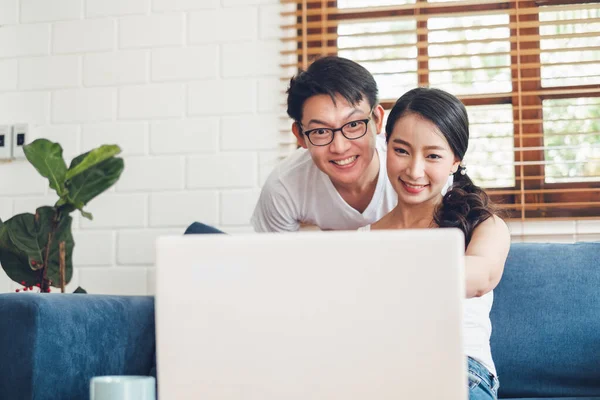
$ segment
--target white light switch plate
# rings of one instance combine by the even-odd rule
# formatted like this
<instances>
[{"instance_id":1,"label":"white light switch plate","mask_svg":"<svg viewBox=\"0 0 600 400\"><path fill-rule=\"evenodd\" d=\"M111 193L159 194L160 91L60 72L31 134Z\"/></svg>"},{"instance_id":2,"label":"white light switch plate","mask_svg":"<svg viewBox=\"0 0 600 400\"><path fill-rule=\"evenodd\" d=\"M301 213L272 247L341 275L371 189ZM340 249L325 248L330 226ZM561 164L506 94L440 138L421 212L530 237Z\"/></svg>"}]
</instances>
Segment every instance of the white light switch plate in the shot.
<instances>
[{"instance_id":1,"label":"white light switch plate","mask_svg":"<svg viewBox=\"0 0 600 400\"><path fill-rule=\"evenodd\" d=\"M6 160L12 158L12 131L11 126L7 125L0 125L0 160Z\"/></svg>"},{"instance_id":2,"label":"white light switch plate","mask_svg":"<svg viewBox=\"0 0 600 400\"><path fill-rule=\"evenodd\" d=\"M25 158L25 155L23 151L23 145L28 144L28 128L27 124L17 124L13 125L12 146L13 146L12 157L18 159Z\"/></svg>"}]
</instances>

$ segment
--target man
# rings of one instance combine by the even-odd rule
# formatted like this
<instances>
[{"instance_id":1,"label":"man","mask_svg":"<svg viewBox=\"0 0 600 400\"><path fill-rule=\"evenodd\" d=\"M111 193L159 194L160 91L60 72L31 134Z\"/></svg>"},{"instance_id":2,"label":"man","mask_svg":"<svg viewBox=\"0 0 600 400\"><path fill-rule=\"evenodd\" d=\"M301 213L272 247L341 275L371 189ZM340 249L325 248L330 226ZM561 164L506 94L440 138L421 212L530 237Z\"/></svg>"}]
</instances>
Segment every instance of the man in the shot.
<instances>
[{"instance_id":1,"label":"man","mask_svg":"<svg viewBox=\"0 0 600 400\"><path fill-rule=\"evenodd\" d=\"M296 231L303 224L315 225L323 230L351 230L375 222L394 208L397 202L397 196L388 180L386 169L386 145L384 135L379 135L383 122L384 110L378 103L378 89L373 77L365 68L354 62L340 57L325 57L316 61L305 71L301 72L291 79L288 91L287 108L288 115L293 119L292 130L302 148L278 165L266 181L251 220L255 230L261 232Z\"/></svg>"}]
</instances>

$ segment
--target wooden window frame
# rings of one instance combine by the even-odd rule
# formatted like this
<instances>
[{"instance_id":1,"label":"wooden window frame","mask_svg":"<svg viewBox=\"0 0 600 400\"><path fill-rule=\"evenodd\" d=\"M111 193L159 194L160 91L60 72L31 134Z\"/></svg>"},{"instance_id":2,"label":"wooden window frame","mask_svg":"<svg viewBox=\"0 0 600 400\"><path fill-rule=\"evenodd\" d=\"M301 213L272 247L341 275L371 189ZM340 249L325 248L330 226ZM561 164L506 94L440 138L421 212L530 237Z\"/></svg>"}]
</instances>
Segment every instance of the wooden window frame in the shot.
<instances>
[{"instance_id":1,"label":"wooden window frame","mask_svg":"<svg viewBox=\"0 0 600 400\"><path fill-rule=\"evenodd\" d=\"M337 0L323 0L319 3L309 3L305 0L281 0L285 2L297 2L298 11L311 9L312 15L298 17L297 23L306 28L297 30L298 62L304 69L315 58L325 55L337 55L337 24L330 25L328 21L350 20L354 22L378 17L422 15L482 11L512 10L510 17L510 36L516 38L527 35L539 36L539 13L518 13L519 8L588 3L600 3L600 0L509 0L505 2L450 6L446 5L415 8L408 6L382 7L371 11L339 10L329 15L315 12L319 9L337 8ZM459 96L466 106L501 104L511 104L513 109L514 147L544 147L543 128L542 102L546 99L557 99L583 97L600 97L600 85L571 86L572 91L583 90L586 94L555 94L557 87L543 87L541 79L540 40L528 41L511 41L511 70L513 86L512 92L491 97L477 95ZM510 219L583 219L600 217L600 182L552 183L545 182L544 164L534 165L515 165L515 186L490 189L486 190L497 203L507 205L506 210ZM429 86L427 19L417 20L418 66L418 81L420 86ZM540 162L544 160L544 150L534 151L521 151L515 150L515 162ZM302 53L307 54L307 48L319 47L323 49L320 54L313 54L311 59L303 59ZM395 99L384 99L380 102L385 109L392 108ZM307 41L303 34L320 36L320 40ZM539 67L519 70L516 66L521 64L534 65ZM416 0L417 3L427 3L427 0ZM321 25L308 28L309 23ZM523 22L529 23L524 27L517 24ZM534 50L522 54L521 50ZM574 189L567 192L562 189ZM562 208L559 203L566 203Z\"/></svg>"}]
</instances>

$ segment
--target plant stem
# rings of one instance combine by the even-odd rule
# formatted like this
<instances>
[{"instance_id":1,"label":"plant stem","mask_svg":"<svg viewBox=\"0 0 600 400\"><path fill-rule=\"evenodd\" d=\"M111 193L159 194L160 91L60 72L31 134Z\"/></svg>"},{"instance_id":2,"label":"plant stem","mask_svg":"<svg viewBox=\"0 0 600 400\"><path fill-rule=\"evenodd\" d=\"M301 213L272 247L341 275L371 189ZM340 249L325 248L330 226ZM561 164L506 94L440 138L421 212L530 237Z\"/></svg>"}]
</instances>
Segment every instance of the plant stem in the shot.
<instances>
[{"instance_id":1,"label":"plant stem","mask_svg":"<svg viewBox=\"0 0 600 400\"><path fill-rule=\"evenodd\" d=\"M50 251L55 233L57 228L60 215L59 210L55 209L55 212L52 219L52 223L50 231L48 234L48 241L46 247L46 251L45 256L43 262L43 274L42 281L40 287L42 293L48 292L50 287L51 283L47 278L47 271L49 263Z\"/></svg>"},{"instance_id":2,"label":"plant stem","mask_svg":"<svg viewBox=\"0 0 600 400\"><path fill-rule=\"evenodd\" d=\"M53 229L49 232L48 236L48 240L46 248L46 254L45 254L43 262L44 262L43 269L43 274L41 286L41 292L43 293L47 292L50 286L50 282L47 278L47 271L49 263L49 257L51 245L53 238Z\"/></svg>"},{"instance_id":3,"label":"plant stem","mask_svg":"<svg viewBox=\"0 0 600 400\"><path fill-rule=\"evenodd\" d=\"M60 281L61 293L65 293L65 280L66 262L65 264L66 253L65 242L61 241L59 245L59 265Z\"/></svg>"}]
</instances>

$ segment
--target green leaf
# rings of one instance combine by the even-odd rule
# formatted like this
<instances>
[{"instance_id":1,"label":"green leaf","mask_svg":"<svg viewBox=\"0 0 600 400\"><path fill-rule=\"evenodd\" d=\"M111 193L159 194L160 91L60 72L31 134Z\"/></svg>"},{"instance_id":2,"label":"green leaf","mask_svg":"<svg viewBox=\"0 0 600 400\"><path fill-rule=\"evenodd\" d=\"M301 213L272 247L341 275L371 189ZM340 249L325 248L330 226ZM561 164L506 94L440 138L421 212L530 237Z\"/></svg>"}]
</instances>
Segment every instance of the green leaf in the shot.
<instances>
[{"instance_id":1,"label":"green leaf","mask_svg":"<svg viewBox=\"0 0 600 400\"><path fill-rule=\"evenodd\" d=\"M78 286L76 290L72 293L81 293L86 294L87 292L87 291L79 286Z\"/></svg>"},{"instance_id":2,"label":"green leaf","mask_svg":"<svg viewBox=\"0 0 600 400\"><path fill-rule=\"evenodd\" d=\"M74 177L120 153L121 151L120 147L116 145L104 145L89 152L85 153L78 163L74 164L72 163L66 174L66 179L70 180Z\"/></svg>"},{"instance_id":3,"label":"green leaf","mask_svg":"<svg viewBox=\"0 0 600 400\"><path fill-rule=\"evenodd\" d=\"M93 216L92 214L81 209L80 208L80 212L83 217L91 221L92 219L93 221Z\"/></svg>"},{"instance_id":4,"label":"green leaf","mask_svg":"<svg viewBox=\"0 0 600 400\"><path fill-rule=\"evenodd\" d=\"M46 139L38 139L33 142L23 146L23 150L27 159L36 169L40 174L48 179L50 183L49 186L57 192L60 197L66 194L65 183L67 168L62 155L62 148L58 143L54 143Z\"/></svg>"},{"instance_id":5,"label":"green leaf","mask_svg":"<svg viewBox=\"0 0 600 400\"><path fill-rule=\"evenodd\" d=\"M40 282L40 271L36 271L30 267L33 260L24 252L19 250L11 241L9 233L9 224L7 220L4 224L0 225L0 264L9 278L20 284L23 282L27 286L32 286Z\"/></svg>"},{"instance_id":6,"label":"green leaf","mask_svg":"<svg viewBox=\"0 0 600 400\"><path fill-rule=\"evenodd\" d=\"M0 250L4 250L2 249L8 250L11 246L10 239L8 235L8 228L6 224L4 223L0 223Z\"/></svg>"},{"instance_id":7,"label":"green leaf","mask_svg":"<svg viewBox=\"0 0 600 400\"><path fill-rule=\"evenodd\" d=\"M8 235L13 246L20 252L23 257L35 260L34 269L38 269L42 267L44 242L43 235L47 235L50 229L50 225L47 226L43 225L37 226L36 221L36 216L29 213L25 213L14 216L6 222ZM30 268L32 266L27 263Z\"/></svg>"},{"instance_id":8,"label":"green leaf","mask_svg":"<svg viewBox=\"0 0 600 400\"><path fill-rule=\"evenodd\" d=\"M21 252L17 247L15 247L10 238L8 230L8 224L4 223L4 224L0 225L0 254L3 252L11 252L16 254Z\"/></svg>"},{"instance_id":9,"label":"green leaf","mask_svg":"<svg viewBox=\"0 0 600 400\"><path fill-rule=\"evenodd\" d=\"M87 169L66 182L66 187L69 192L67 201L77 209L82 210L84 205L101 193L105 191L113 185L119 178L124 168L124 161L120 158L114 157L106 160ZM71 164L71 169L76 167L86 158L86 153L74 158Z\"/></svg>"},{"instance_id":10,"label":"green leaf","mask_svg":"<svg viewBox=\"0 0 600 400\"><path fill-rule=\"evenodd\" d=\"M7 251L0 251L0 263L9 278L20 284L25 281L24 286L33 286L41 282L41 271L35 271L28 267L28 260L27 256L23 254L19 254Z\"/></svg>"},{"instance_id":11,"label":"green leaf","mask_svg":"<svg viewBox=\"0 0 600 400\"><path fill-rule=\"evenodd\" d=\"M52 286L59 287L60 283L59 245L61 241L65 241L65 279L66 283L70 282L73 273L72 256L74 245L71 229L72 218L67 215L62 215L59 220L55 221L56 209L49 207L39 207L35 216L31 214L20 214L7 221L2 227L7 226L7 234L11 245L4 246L0 254L0 261L5 271L10 278L19 283L25 281L27 287L41 282L43 258L49 245L49 251L48 255L46 277L52 281ZM51 244L49 243L49 233L54 230Z\"/></svg>"}]
</instances>

